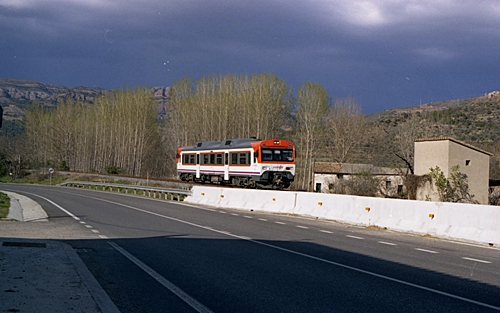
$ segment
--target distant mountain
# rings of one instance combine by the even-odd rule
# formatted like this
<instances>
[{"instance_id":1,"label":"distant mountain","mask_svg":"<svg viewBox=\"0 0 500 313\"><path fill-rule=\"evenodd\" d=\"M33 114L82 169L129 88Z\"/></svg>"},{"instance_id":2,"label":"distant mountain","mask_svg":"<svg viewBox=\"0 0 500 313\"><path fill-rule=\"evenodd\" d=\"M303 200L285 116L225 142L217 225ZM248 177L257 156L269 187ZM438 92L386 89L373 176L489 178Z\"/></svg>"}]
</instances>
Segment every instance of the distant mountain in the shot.
<instances>
[{"instance_id":1,"label":"distant mountain","mask_svg":"<svg viewBox=\"0 0 500 313\"><path fill-rule=\"evenodd\" d=\"M111 91L100 88L88 87L69 87L46 84L39 81L11 79L0 79L0 104L4 110L4 120L20 120L24 115L24 110L27 105L34 102L39 102L49 107L54 106L61 100L71 99L77 101L93 103L96 97L107 94ZM158 104L158 112L160 115L165 114L165 106L170 94L170 87L155 87L150 89Z\"/></svg>"}]
</instances>

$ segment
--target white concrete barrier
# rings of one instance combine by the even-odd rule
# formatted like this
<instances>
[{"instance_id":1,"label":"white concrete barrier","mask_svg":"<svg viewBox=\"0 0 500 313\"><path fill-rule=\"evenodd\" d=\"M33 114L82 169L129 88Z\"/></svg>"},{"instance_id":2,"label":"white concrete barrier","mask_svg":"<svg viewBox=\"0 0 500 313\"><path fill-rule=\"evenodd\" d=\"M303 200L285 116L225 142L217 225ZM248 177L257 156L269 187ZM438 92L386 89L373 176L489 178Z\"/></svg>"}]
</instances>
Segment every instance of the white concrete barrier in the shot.
<instances>
[{"instance_id":1,"label":"white concrete barrier","mask_svg":"<svg viewBox=\"0 0 500 313\"><path fill-rule=\"evenodd\" d=\"M216 206L220 203L222 192L222 188L214 187L205 187L199 186L201 187L193 187L191 191L192 191L192 196L189 196L184 199L184 202L203 204L209 205Z\"/></svg>"},{"instance_id":2,"label":"white concrete barrier","mask_svg":"<svg viewBox=\"0 0 500 313\"><path fill-rule=\"evenodd\" d=\"M204 204L219 207L294 214L338 221L357 225L374 226L399 231L430 235L442 238L461 240L495 245L500 247L500 207L495 206L434 202L364 197L330 194L299 192L291 192L229 188L203 187L192 187L193 195L185 199L186 202Z\"/></svg>"}]
</instances>

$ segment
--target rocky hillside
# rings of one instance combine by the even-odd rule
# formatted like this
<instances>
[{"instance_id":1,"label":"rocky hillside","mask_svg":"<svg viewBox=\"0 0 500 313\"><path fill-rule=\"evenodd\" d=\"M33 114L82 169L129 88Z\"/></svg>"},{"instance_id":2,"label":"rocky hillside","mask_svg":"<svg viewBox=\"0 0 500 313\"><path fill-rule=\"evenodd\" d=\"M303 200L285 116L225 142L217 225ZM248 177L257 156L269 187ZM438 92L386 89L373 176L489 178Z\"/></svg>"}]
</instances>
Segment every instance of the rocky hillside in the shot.
<instances>
[{"instance_id":1,"label":"rocky hillside","mask_svg":"<svg viewBox=\"0 0 500 313\"><path fill-rule=\"evenodd\" d=\"M59 86L28 80L4 79L0 79L0 104L4 110L4 117L5 121L22 119L26 105L35 102L39 102L49 106L55 106L58 101L64 101L68 99L90 103L92 103L98 95L103 95L111 91L105 89L88 87L71 87ZM159 104L158 109L159 114L165 114L165 104L169 97L170 87L155 87L150 90Z\"/></svg>"}]
</instances>

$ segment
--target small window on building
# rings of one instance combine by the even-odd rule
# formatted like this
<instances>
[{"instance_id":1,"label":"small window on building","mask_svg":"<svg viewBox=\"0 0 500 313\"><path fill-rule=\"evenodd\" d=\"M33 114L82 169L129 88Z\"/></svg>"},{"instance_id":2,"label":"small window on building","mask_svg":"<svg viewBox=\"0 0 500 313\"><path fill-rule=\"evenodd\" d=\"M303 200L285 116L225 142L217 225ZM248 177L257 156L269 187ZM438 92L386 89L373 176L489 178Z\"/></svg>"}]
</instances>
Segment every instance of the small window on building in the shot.
<instances>
[{"instance_id":1,"label":"small window on building","mask_svg":"<svg viewBox=\"0 0 500 313\"><path fill-rule=\"evenodd\" d=\"M470 160L466 160L465 165L468 166L470 165Z\"/></svg>"},{"instance_id":2,"label":"small window on building","mask_svg":"<svg viewBox=\"0 0 500 313\"><path fill-rule=\"evenodd\" d=\"M391 187L391 181L386 181L386 189L390 189Z\"/></svg>"},{"instance_id":3,"label":"small window on building","mask_svg":"<svg viewBox=\"0 0 500 313\"><path fill-rule=\"evenodd\" d=\"M320 183L316 183L316 187L315 185L316 189L315 187L316 192L319 192L317 193L321 192L321 188L322 184Z\"/></svg>"},{"instance_id":4,"label":"small window on building","mask_svg":"<svg viewBox=\"0 0 500 313\"><path fill-rule=\"evenodd\" d=\"M398 185L397 192L398 194L402 194L403 192L403 185Z\"/></svg>"},{"instance_id":5,"label":"small window on building","mask_svg":"<svg viewBox=\"0 0 500 313\"><path fill-rule=\"evenodd\" d=\"M339 179L343 179L343 174L337 174L337 178Z\"/></svg>"}]
</instances>

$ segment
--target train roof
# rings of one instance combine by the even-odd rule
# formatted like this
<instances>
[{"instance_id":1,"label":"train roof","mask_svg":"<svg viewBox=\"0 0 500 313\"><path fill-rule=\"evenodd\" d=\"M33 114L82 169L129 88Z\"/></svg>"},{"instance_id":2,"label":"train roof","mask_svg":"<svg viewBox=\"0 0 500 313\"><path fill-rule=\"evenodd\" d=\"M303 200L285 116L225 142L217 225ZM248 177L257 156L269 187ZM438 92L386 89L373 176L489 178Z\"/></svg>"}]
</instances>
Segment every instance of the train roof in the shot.
<instances>
[{"instance_id":1,"label":"train roof","mask_svg":"<svg viewBox=\"0 0 500 313\"><path fill-rule=\"evenodd\" d=\"M229 139L222 141L213 141L199 142L195 143L195 145L182 148L182 151L189 151L208 150L212 150L232 148L232 149L237 148L247 148L251 147L251 143L254 142L262 141L261 139L251 138L240 138L236 139Z\"/></svg>"}]
</instances>

